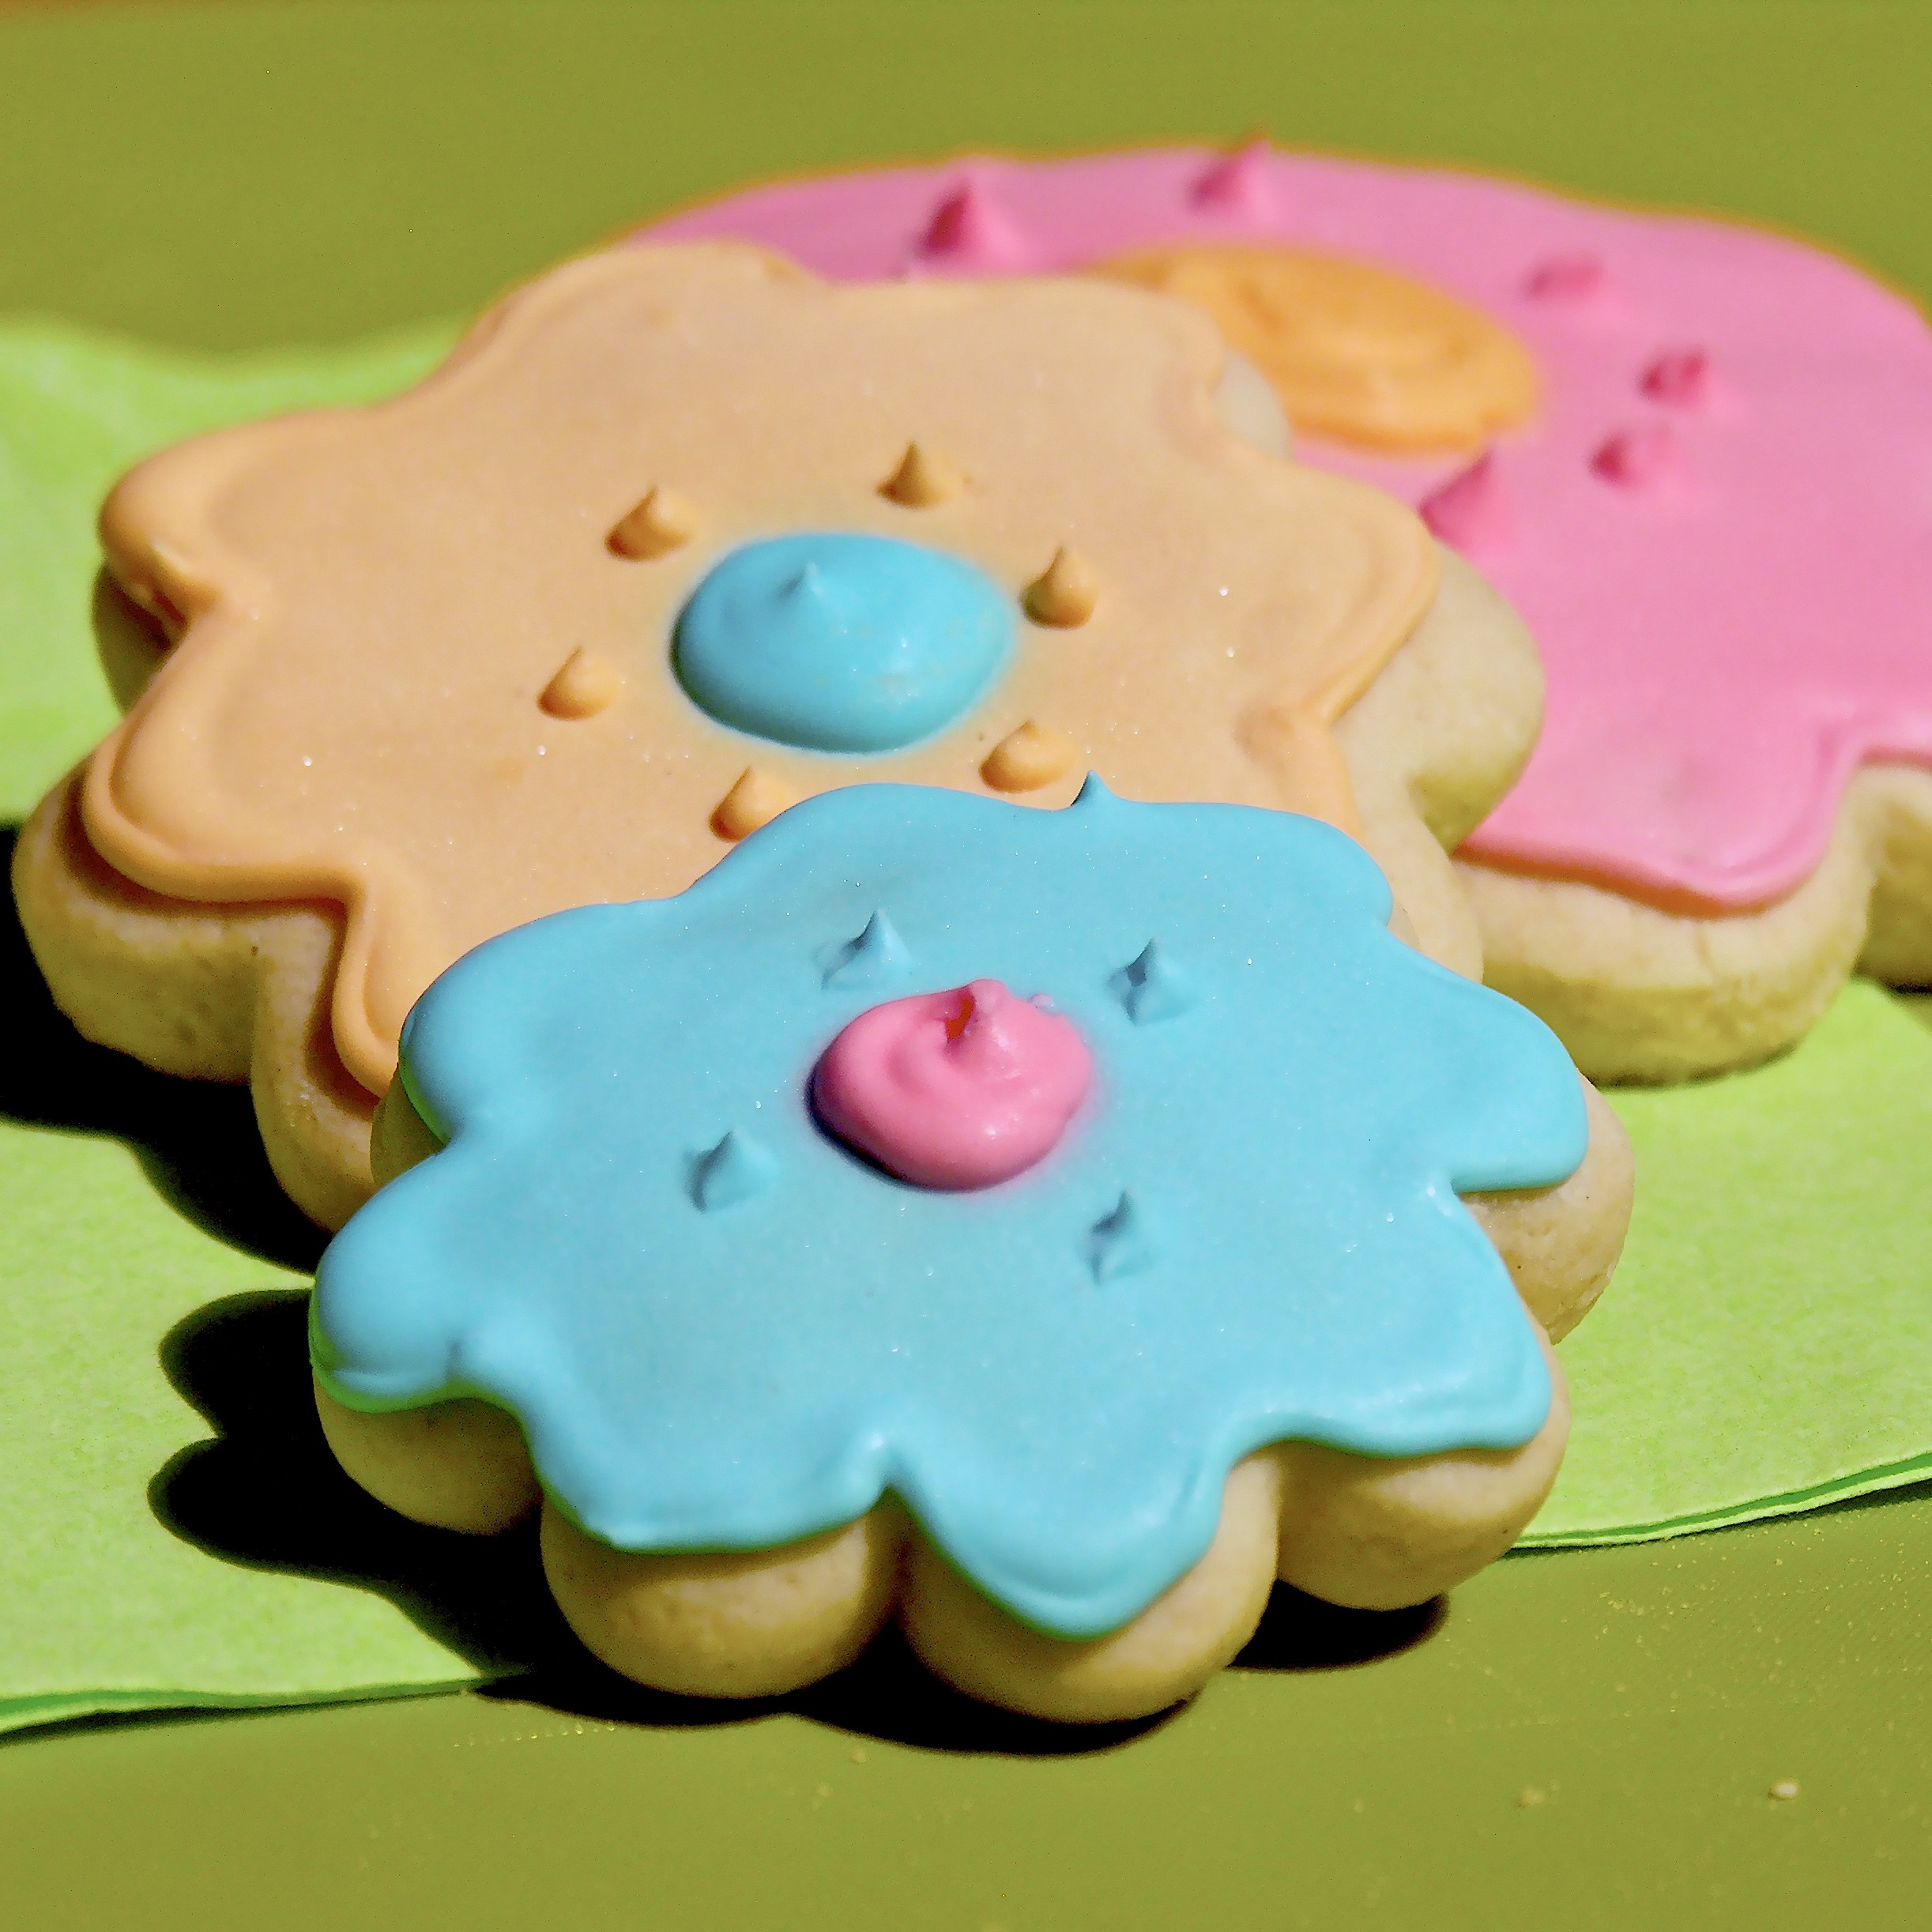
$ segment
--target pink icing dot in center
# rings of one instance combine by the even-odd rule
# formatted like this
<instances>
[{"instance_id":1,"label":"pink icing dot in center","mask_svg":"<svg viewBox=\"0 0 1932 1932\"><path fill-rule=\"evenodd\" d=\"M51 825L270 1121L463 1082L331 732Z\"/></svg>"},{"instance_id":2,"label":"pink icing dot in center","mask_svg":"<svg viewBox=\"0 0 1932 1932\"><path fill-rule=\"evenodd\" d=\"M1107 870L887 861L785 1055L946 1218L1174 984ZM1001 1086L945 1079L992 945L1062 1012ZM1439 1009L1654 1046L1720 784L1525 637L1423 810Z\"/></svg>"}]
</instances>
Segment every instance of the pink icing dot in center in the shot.
<instances>
[{"instance_id":1,"label":"pink icing dot in center","mask_svg":"<svg viewBox=\"0 0 1932 1932\"><path fill-rule=\"evenodd\" d=\"M872 1007L852 1021L829 1045L813 1071L812 1098L819 1118L830 1132L896 1176L918 1186L952 1190L980 1188L1012 1177L1038 1162L1056 1144L1092 1083L1092 1056L1071 1020L1012 994L996 980L976 980L963 988L900 999Z\"/></svg>"}]
</instances>

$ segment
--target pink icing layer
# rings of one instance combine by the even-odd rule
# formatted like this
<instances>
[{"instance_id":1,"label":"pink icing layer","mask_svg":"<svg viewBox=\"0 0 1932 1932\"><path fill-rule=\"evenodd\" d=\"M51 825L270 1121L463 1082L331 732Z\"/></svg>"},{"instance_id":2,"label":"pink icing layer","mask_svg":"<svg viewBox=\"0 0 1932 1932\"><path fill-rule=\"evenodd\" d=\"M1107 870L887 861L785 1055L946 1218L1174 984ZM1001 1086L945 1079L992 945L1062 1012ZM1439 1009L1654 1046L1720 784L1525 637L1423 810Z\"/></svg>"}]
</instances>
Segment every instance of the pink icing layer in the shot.
<instances>
[{"instance_id":1,"label":"pink icing layer","mask_svg":"<svg viewBox=\"0 0 1932 1932\"><path fill-rule=\"evenodd\" d=\"M931 1188L971 1189L1008 1180L1035 1164L1055 1147L1091 1085L1093 1061L1071 1021L1012 995L997 981L977 980L964 988L901 999L870 1008L850 1022L830 1045L815 1069L812 1097L819 1119L834 1135L903 1180Z\"/></svg>"},{"instance_id":2,"label":"pink icing layer","mask_svg":"<svg viewBox=\"0 0 1932 1932\"><path fill-rule=\"evenodd\" d=\"M1864 760L1932 764L1932 337L1911 304L1821 251L1741 226L1592 207L1520 185L1480 178L1255 150L1237 158L1176 149L1041 163L974 162L780 183L685 213L643 232L650 239L734 235L766 242L834 279L1071 269L1158 240L1269 239L1384 262L1437 284L1489 312L1532 346L1548 379L1545 419L1491 451L1488 470L1456 491L1471 460L1390 460L1302 443L1307 461L1377 482L1418 507L1512 598L1537 636L1549 672L1548 722L1527 774L1467 847L1493 864L1609 883L1667 905L1738 910L1776 900L1801 883L1821 858L1843 785Z\"/></svg>"}]
</instances>

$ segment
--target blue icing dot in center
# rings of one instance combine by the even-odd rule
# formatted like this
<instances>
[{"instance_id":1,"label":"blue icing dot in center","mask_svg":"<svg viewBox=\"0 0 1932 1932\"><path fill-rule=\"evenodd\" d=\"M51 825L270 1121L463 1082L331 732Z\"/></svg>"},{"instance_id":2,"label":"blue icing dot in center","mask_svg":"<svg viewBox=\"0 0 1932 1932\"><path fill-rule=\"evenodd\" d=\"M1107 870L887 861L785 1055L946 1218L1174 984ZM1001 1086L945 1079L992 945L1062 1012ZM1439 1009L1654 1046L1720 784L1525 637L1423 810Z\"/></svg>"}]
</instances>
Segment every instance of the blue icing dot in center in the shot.
<instances>
[{"instance_id":1,"label":"blue icing dot in center","mask_svg":"<svg viewBox=\"0 0 1932 1932\"><path fill-rule=\"evenodd\" d=\"M904 748L940 729L968 710L994 681L1010 657L1015 627L1012 602L983 572L962 559L902 540L864 534L806 533L750 543L725 555L699 585L676 622L673 668L687 694L711 717L739 729L789 745L830 752L880 752Z\"/></svg>"}]
</instances>

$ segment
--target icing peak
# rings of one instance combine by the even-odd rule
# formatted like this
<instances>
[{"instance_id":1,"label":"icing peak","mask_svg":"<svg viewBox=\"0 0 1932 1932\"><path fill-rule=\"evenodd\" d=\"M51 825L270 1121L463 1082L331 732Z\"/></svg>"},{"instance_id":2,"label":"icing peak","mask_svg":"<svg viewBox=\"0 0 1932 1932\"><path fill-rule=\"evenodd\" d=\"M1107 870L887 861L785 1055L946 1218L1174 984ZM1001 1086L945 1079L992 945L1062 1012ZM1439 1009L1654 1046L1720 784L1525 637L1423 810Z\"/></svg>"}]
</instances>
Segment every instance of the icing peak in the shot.
<instances>
[{"instance_id":1,"label":"icing peak","mask_svg":"<svg viewBox=\"0 0 1932 1932\"><path fill-rule=\"evenodd\" d=\"M1135 1025L1147 1025L1176 1017L1196 1004L1196 996L1184 973L1175 966L1158 941L1151 939L1139 955L1110 977L1109 984Z\"/></svg>"},{"instance_id":2,"label":"icing peak","mask_svg":"<svg viewBox=\"0 0 1932 1932\"><path fill-rule=\"evenodd\" d=\"M964 492L965 480L956 467L942 456L914 443L908 445L898 467L880 487L880 494L909 508L925 508L952 500Z\"/></svg>"},{"instance_id":3,"label":"icing peak","mask_svg":"<svg viewBox=\"0 0 1932 1932\"><path fill-rule=\"evenodd\" d=\"M702 1212L714 1213L736 1205L761 1192L774 1178L777 1166L770 1154L755 1140L733 1128L692 1162L691 1181L691 1199Z\"/></svg>"},{"instance_id":4,"label":"icing peak","mask_svg":"<svg viewBox=\"0 0 1932 1932\"><path fill-rule=\"evenodd\" d=\"M1593 254L1580 253L1553 256L1534 266L1524 284L1525 293L1535 301L1577 304L1591 302L1604 293L1608 281L1602 262Z\"/></svg>"},{"instance_id":5,"label":"icing peak","mask_svg":"<svg viewBox=\"0 0 1932 1932\"><path fill-rule=\"evenodd\" d=\"M1260 137L1216 160L1198 176L1189 191L1192 202L1203 211L1264 220L1275 214L1275 199L1269 179L1271 148L1266 137Z\"/></svg>"},{"instance_id":6,"label":"icing peak","mask_svg":"<svg viewBox=\"0 0 1932 1932\"><path fill-rule=\"evenodd\" d=\"M1089 1264L1096 1282L1104 1282L1146 1270L1156 1257L1144 1215L1129 1192L1123 1192L1113 1207L1092 1226L1087 1244Z\"/></svg>"},{"instance_id":7,"label":"icing peak","mask_svg":"<svg viewBox=\"0 0 1932 1932\"><path fill-rule=\"evenodd\" d=\"M655 485L612 529L607 539L608 547L616 555L636 561L651 560L676 550L691 540L700 526L696 509L676 491Z\"/></svg>"},{"instance_id":8,"label":"icing peak","mask_svg":"<svg viewBox=\"0 0 1932 1932\"><path fill-rule=\"evenodd\" d=\"M1514 521L1501 478L1494 450L1487 450L1474 463L1425 497L1418 512L1434 534L1463 553L1478 559L1507 544L1514 534Z\"/></svg>"},{"instance_id":9,"label":"icing peak","mask_svg":"<svg viewBox=\"0 0 1932 1932\"><path fill-rule=\"evenodd\" d=\"M797 793L774 775L753 764L744 768L710 814L710 824L717 837L735 842L763 826L797 800Z\"/></svg>"},{"instance_id":10,"label":"icing peak","mask_svg":"<svg viewBox=\"0 0 1932 1932\"><path fill-rule=\"evenodd\" d=\"M824 957L821 984L827 987L867 987L902 977L910 962L905 944L883 910L876 910L856 937L828 948Z\"/></svg>"},{"instance_id":11,"label":"icing peak","mask_svg":"<svg viewBox=\"0 0 1932 1932\"><path fill-rule=\"evenodd\" d=\"M1606 439L1591 458L1591 468L1599 476L1625 490L1647 490L1668 479L1677 467L1678 441L1667 424L1655 422L1618 431Z\"/></svg>"},{"instance_id":12,"label":"icing peak","mask_svg":"<svg viewBox=\"0 0 1932 1932\"><path fill-rule=\"evenodd\" d=\"M1080 749L1066 733L1029 719L1000 740L981 763L981 775L989 788L1000 792L1019 793L1037 790L1053 782L1078 766Z\"/></svg>"},{"instance_id":13,"label":"icing peak","mask_svg":"<svg viewBox=\"0 0 1932 1932\"><path fill-rule=\"evenodd\" d=\"M1674 407L1686 409L1700 408L1708 401L1711 386L1710 357L1705 351L1694 348L1667 352L1658 356L1645 371L1640 384L1642 393L1653 400Z\"/></svg>"},{"instance_id":14,"label":"icing peak","mask_svg":"<svg viewBox=\"0 0 1932 1932\"><path fill-rule=\"evenodd\" d=\"M1090 564L1076 552L1063 545L1056 552L1046 571L1026 589L1022 601L1028 616L1038 623L1054 627L1078 627L1090 618L1098 601L1098 584Z\"/></svg>"},{"instance_id":15,"label":"icing peak","mask_svg":"<svg viewBox=\"0 0 1932 1932\"><path fill-rule=\"evenodd\" d=\"M968 273L1018 269L1026 266L1027 250L1020 231L1001 208L987 184L977 174L970 174L937 204L919 244L921 256Z\"/></svg>"}]
</instances>

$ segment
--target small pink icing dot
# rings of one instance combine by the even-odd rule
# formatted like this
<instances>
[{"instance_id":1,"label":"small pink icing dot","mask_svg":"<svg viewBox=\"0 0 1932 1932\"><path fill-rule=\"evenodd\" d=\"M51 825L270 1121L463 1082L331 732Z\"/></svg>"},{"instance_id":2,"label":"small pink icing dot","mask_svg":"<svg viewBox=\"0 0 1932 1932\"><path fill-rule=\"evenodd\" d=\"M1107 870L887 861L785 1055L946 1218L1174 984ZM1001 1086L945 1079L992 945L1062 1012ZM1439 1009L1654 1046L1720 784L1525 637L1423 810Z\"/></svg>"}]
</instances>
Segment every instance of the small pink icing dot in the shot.
<instances>
[{"instance_id":1,"label":"small pink icing dot","mask_svg":"<svg viewBox=\"0 0 1932 1932\"><path fill-rule=\"evenodd\" d=\"M811 1098L820 1121L833 1135L900 1178L921 1186L948 1190L975 1189L1009 1179L1037 1163L1056 1144L1091 1085L1091 1055L1071 1020L1014 996L997 981L977 980L962 988L888 1001L859 1015L831 1042L814 1068Z\"/></svg>"},{"instance_id":2,"label":"small pink icing dot","mask_svg":"<svg viewBox=\"0 0 1932 1932\"><path fill-rule=\"evenodd\" d=\"M1600 477L1621 488L1633 490L1651 488L1664 479L1674 465L1677 439L1666 424L1651 424L1619 431L1606 440L1592 455L1590 466Z\"/></svg>"},{"instance_id":3,"label":"small pink icing dot","mask_svg":"<svg viewBox=\"0 0 1932 1932\"><path fill-rule=\"evenodd\" d=\"M1526 280L1525 292L1533 299L1546 301L1578 302L1587 300L1602 292L1606 280L1602 262L1592 254L1554 256L1535 266Z\"/></svg>"},{"instance_id":4,"label":"small pink icing dot","mask_svg":"<svg viewBox=\"0 0 1932 1932\"><path fill-rule=\"evenodd\" d=\"M1710 360L1704 350L1693 348L1672 351L1659 355L1644 372L1639 385L1643 394L1653 400L1674 407L1693 409L1701 406L1708 398L1711 381Z\"/></svg>"},{"instance_id":5,"label":"small pink icing dot","mask_svg":"<svg viewBox=\"0 0 1932 1932\"><path fill-rule=\"evenodd\" d=\"M1513 518L1492 450L1486 453L1425 498L1418 507L1419 514L1433 534L1459 551L1472 555L1495 549L1512 540L1515 532Z\"/></svg>"},{"instance_id":6,"label":"small pink icing dot","mask_svg":"<svg viewBox=\"0 0 1932 1932\"><path fill-rule=\"evenodd\" d=\"M1257 221L1271 218L1276 212L1269 175L1270 146L1265 138L1256 140L1213 162L1194 182L1189 197L1196 207L1211 213L1244 217Z\"/></svg>"},{"instance_id":7,"label":"small pink icing dot","mask_svg":"<svg viewBox=\"0 0 1932 1932\"><path fill-rule=\"evenodd\" d=\"M938 203L921 239L919 250L923 255L964 268L1016 268L1024 266L1027 250L1020 232L980 179L970 175Z\"/></svg>"}]
</instances>

